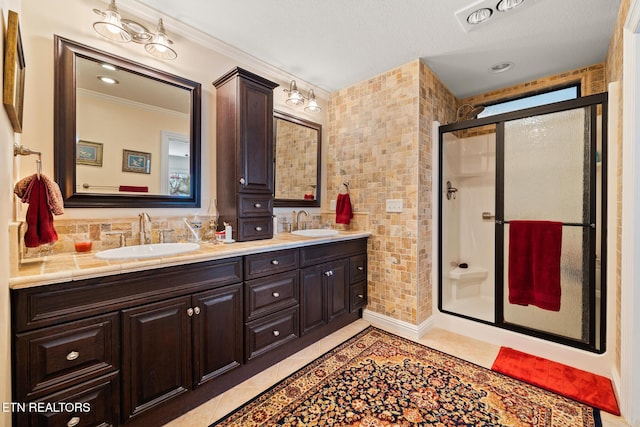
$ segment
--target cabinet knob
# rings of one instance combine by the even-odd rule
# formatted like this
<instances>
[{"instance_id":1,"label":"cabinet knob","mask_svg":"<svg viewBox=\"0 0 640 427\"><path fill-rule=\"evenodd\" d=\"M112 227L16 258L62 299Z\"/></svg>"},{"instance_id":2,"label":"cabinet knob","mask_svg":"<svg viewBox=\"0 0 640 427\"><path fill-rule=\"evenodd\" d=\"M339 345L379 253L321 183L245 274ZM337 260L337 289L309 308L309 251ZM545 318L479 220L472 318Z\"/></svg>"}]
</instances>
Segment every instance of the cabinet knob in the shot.
<instances>
[{"instance_id":1,"label":"cabinet knob","mask_svg":"<svg viewBox=\"0 0 640 427\"><path fill-rule=\"evenodd\" d=\"M254 206L256 208L260 208L262 207L261 203L255 203Z\"/></svg>"},{"instance_id":2,"label":"cabinet knob","mask_svg":"<svg viewBox=\"0 0 640 427\"><path fill-rule=\"evenodd\" d=\"M364 271L364 267L363 266L359 266L358 265L357 270L362 271Z\"/></svg>"},{"instance_id":3,"label":"cabinet knob","mask_svg":"<svg viewBox=\"0 0 640 427\"><path fill-rule=\"evenodd\" d=\"M256 226L255 229L255 230L259 232L263 230L264 229L260 226Z\"/></svg>"},{"instance_id":4,"label":"cabinet knob","mask_svg":"<svg viewBox=\"0 0 640 427\"><path fill-rule=\"evenodd\" d=\"M272 332L275 337L278 337L280 335L280 331L276 330L275 330Z\"/></svg>"},{"instance_id":5,"label":"cabinet knob","mask_svg":"<svg viewBox=\"0 0 640 427\"><path fill-rule=\"evenodd\" d=\"M279 263L280 262L276 259L275 259L271 261L271 264L274 265L278 265Z\"/></svg>"},{"instance_id":6,"label":"cabinet knob","mask_svg":"<svg viewBox=\"0 0 640 427\"><path fill-rule=\"evenodd\" d=\"M273 292L272 295L274 298L278 298L280 296L279 292Z\"/></svg>"},{"instance_id":7,"label":"cabinet knob","mask_svg":"<svg viewBox=\"0 0 640 427\"><path fill-rule=\"evenodd\" d=\"M239 181L240 184L243 185L247 182L246 181L244 178L240 178Z\"/></svg>"},{"instance_id":8,"label":"cabinet knob","mask_svg":"<svg viewBox=\"0 0 640 427\"><path fill-rule=\"evenodd\" d=\"M199 315L201 311L201 309L200 308L196 306L194 309L194 313L197 315Z\"/></svg>"},{"instance_id":9,"label":"cabinet knob","mask_svg":"<svg viewBox=\"0 0 640 427\"><path fill-rule=\"evenodd\" d=\"M189 317L193 316L194 312L193 308L188 308L187 310L187 314Z\"/></svg>"},{"instance_id":10,"label":"cabinet knob","mask_svg":"<svg viewBox=\"0 0 640 427\"><path fill-rule=\"evenodd\" d=\"M362 299L365 297L363 296L365 295L361 294L356 295L358 296L358 298Z\"/></svg>"},{"instance_id":11,"label":"cabinet knob","mask_svg":"<svg viewBox=\"0 0 640 427\"><path fill-rule=\"evenodd\" d=\"M330 271L326 271L325 274L327 277L332 276L333 276L334 272L333 274L333 270L328 270Z\"/></svg>"},{"instance_id":12,"label":"cabinet knob","mask_svg":"<svg viewBox=\"0 0 640 427\"><path fill-rule=\"evenodd\" d=\"M68 361L72 361L78 358L80 354L76 351L72 351L68 354L67 354L66 358Z\"/></svg>"},{"instance_id":13,"label":"cabinet knob","mask_svg":"<svg viewBox=\"0 0 640 427\"><path fill-rule=\"evenodd\" d=\"M72 427L77 426L80 422L80 417L72 417L67 423L67 427Z\"/></svg>"}]
</instances>

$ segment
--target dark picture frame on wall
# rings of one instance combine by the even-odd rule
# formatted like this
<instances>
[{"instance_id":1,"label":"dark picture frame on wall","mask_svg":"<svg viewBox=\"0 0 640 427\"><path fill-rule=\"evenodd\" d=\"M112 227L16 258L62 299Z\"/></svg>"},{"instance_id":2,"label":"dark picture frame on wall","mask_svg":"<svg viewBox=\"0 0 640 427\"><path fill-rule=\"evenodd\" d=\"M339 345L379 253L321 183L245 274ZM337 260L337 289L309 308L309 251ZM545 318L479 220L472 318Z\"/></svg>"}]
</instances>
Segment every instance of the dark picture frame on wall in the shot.
<instances>
[{"instance_id":1,"label":"dark picture frame on wall","mask_svg":"<svg viewBox=\"0 0 640 427\"><path fill-rule=\"evenodd\" d=\"M18 17L17 13L10 10L8 13L7 30L5 40L3 88L3 103L15 133L21 133L23 124L23 108L25 76L25 62Z\"/></svg>"},{"instance_id":2,"label":"dark picture frame on wall","mask_svg":"<svg viewBox=\"0 0 640 427\"><path fill-rule=\"evenodd\" d=\"M150 174L151 157L151 153L142 152L125 149L123 149L123 155L122 172L129 172Z\"/></svg>"}]
</instances>

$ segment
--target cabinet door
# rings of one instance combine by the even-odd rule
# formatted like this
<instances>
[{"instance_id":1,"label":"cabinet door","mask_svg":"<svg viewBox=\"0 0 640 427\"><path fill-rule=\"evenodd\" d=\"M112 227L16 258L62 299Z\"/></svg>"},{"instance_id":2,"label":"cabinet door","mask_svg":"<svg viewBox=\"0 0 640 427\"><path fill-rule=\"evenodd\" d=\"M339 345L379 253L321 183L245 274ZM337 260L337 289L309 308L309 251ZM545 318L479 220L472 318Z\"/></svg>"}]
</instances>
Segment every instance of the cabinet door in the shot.
<instances>
[{"instance_id":1,"label":"cabinet door","mask_svg":"<svg viewBox=\"0 0 640 427\"><path fill-rule=\"evenodd\" d=\"M241 78L240 83L240 100L239 111L241 116L239 122L240 127L239 148L239 178L245 183L240 185L240 193L273 193L273 90L249 80Z\"/></svg>"},{"instance_id":2,"label":"cabinet door","mask_svg":"<svg viewBox=\"0 0 640 427\"><path fill-rule=\"evenodd\" d=\"M197 386L221 375L241 365L243 355L242 346L243 317L242 306L242 284L236 284L193 295L193 339L194 361L194 376Z\"/></svg>"},{"instance_id":3,"label":"cabinet door","mask_svg":"<svg viewBox=\"0 0 640 427\"><path fill-rule=\"evenodd\" d=\"M326 276L327 282L327 301L328 321L330 322L335 318L343 314L348 312L349 306L349 259L341 259L329 263L326 269L330 274Z\"/></svg>"},{"instance_id":4,"label":"cabinet door","mask_svg":"<svg viewBox=\"0 0 640 427\"><path fill-rule=\"evenodd\" d=\"M122 415L125 421L174 397L188 391L191 387L191 319L187 314L191 301L191 297L182 297L122 311L123 334L122 357L123 388Z\"/></svg>"},{"instance_id":5,"label":"cabinet door","mask_svg":"<svg viewBox=\"0 0 640 427\"><path fill-rule=\"evenodd\" d=\"M322 325L327 322L326 311L326 290L325 281L326 265L318 265L316 266L308 267L301 270L301 336L314 328Z\"/></svg>"}]
</instances>

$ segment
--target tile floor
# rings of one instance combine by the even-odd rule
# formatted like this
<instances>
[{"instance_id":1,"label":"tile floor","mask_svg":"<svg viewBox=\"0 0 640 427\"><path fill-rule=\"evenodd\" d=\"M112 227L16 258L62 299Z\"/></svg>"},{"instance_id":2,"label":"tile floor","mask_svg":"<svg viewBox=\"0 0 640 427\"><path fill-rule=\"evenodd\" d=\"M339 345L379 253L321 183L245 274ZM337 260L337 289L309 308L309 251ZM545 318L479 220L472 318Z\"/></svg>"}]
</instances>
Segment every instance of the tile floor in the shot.
<instances>
[{"instance_id":1,"label":"tile floor","mask_svg":"<svg viewBox=\"0 0 640 427\"><path fill-rule=\"evenodd\" d=\"M337 345L345 341L371 324L360 319L315 343L266 370L196 408L167 424L168 427L206 427L271 386L323 354ZM500 347L440 329L432 329L423 336L418 342L430 347L464 359L490 369ZM601 412L604 427L629 427L622 418L614 416L605 412Z\"/></svg>"}]
</instances>

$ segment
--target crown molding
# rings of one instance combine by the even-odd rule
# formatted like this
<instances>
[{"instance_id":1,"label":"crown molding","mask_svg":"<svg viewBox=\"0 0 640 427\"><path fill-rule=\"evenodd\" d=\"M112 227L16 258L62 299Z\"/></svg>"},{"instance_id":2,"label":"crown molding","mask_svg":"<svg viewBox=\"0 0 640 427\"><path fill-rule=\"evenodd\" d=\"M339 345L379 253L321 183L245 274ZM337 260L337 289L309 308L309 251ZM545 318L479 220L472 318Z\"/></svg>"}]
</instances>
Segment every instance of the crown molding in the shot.
<instances>
[{"instance_id":1,"label":"crown molding","mask_svg":"<svg viewBox=\"0 0 640 427\"><path fill-rule=\"evenodd\" d=\"M296 80L299 86L309 87L313 88L317 98L328 100L330 92L317 86L312 83L274 66L248 53L213 36L203 32L185 23L165 14L161 11L147 6L135 0L118 0L118 9L126 15L138 18L150 24L150 28L153 28L161 16L169 34L175 34L189 41L228 57L238 62L240 66L250 68L255 71L266 74L272 78L286 82L286 87L291 80ZM106 6L107 2L101 1Z\"/></svg>"}]
</instances>

